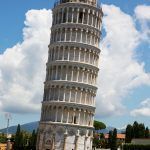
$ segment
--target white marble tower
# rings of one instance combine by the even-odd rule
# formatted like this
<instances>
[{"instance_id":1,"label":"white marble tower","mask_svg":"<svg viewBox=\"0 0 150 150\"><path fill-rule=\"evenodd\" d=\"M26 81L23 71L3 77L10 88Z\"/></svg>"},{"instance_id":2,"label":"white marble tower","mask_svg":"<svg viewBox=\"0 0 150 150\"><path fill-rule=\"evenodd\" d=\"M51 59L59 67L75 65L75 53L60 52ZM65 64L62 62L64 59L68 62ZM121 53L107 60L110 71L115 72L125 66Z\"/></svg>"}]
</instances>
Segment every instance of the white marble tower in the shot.
<instances>
[{"instance_id":1,"label":"white marble tower","mask_svg":"<svg viewBox=\"0 0 150 150\"><path fill-rule=\"evenodd\" d=\"M61 0L55 3L53 11L53 24L51 30L51 41L50 41L48 58L46 74L46 79L44 85L44 95L42 105L42 109L41 118L39 126L38 136L37 143L37 150L92 150L93 126L94 117L95 109L95 98L97 89L96 84L96 79L99 71L98 67L98 63L100 52L99 45L101 32L102 15L103 15L101 7L98 5L97 0Z\"/></svg>"}]
</instances>

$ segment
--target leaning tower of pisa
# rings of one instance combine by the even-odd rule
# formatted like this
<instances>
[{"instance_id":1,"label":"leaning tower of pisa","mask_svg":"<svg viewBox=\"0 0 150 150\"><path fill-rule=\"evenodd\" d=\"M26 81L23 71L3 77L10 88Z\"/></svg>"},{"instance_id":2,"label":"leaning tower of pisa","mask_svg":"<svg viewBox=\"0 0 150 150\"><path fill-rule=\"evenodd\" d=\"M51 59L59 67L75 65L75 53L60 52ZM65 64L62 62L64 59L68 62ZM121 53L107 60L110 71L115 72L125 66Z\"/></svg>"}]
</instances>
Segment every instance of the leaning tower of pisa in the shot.
<instances>
[{"instance_id":1,"label":"leaning tower of pisa","mask_svg":"<svg viewBox=\"0 0 150 150\"><path fill-rule=\"evenodd\" d=\"M99 68L98 67L98 63L100 52L99 46L101 31L102 16L103 14L100 5L98 5L97 0L61 0L56 2L53 9L53 22L51 30L51 38L49 46L48 59L46 73L46 78L44 84L44 93L42 105L41 118L39 126L37 144L37 150L92 150L93 127L95 108L95 98L97 89L96 84L96 79L98 75Z\"/></svg>"}]
</instances>

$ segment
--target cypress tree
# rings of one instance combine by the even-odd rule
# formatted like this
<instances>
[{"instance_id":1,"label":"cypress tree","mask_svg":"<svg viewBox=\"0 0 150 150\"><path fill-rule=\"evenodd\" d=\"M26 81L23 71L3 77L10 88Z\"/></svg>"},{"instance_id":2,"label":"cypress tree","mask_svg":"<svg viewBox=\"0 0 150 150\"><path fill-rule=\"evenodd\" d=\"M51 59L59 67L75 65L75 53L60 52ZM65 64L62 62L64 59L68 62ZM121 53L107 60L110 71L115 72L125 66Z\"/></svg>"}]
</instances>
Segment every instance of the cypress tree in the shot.
<instances>
[{"instance_id":1,"label":"cypress tree","mask_svg":"<svg viewBox=\"0 0 150 150\"><path fill-rule=\"evenodd\" d=\"M150 136L149 128L147 127L146 126L145 133L145 138L149 138Z\"/></svg>"},{"instance_id":2,"label":"cypress tree","mask_svg":"<svg viewBox=\"0 0 150 150\"><path fill-rule=\"evenodd\" d=\"M15 140L14 147L15 150L19 150L20 144L21 146L21 139L22 141L21 137L22 139L21 132L20 124L18 124L15 136Z\"/></svg>"},{"instance_id":3,"label":"cypress tree","mask_svg":"<svg viewBox=\"0 0 150 150\"><path fill-rule=\"evenodd\" d=\"M36 130L33 130L30 141L30 146L31 146L33 150L36 148L36 144L37 134L35 131Z\"/></svg>"},{"instance_id":4,"label":"cypress tree","mask_svg":"<svg viewBox=\"0 0 150 150\"><path fill-rule=\"evenodd\" d=\"M117 129L112 130L114 131L109 131L108 145L111 150L117 150Z\"/></svg>"},{"instance_id":5,"label":"cypress tree","mask_svg":"<svg viewBox=\"0 0 150 150\"><path fill-rule=\"evenodd\" d=\"M130 125L127 125L126 130L126 134L125 141L126 143L130 143L132 138L132 132L133 128L132 130L132 125L128 124Z\"/></svg>"},{"instance_id":6,"label":"cypress tree","mask_svg":"<svg viewBox=\"0 0 150 150\"><path fill-rule=\"evenodd\" d=\"M148 127L145 129L145 125L142 123L139 124L136 120L133 124L133 126L129 125L131 124L127 125L126 132L126 136L125 141L126 143L130 143L133 137L134 138L149 138L150 136L149 130Z\"/></svg>"},{"instance_id":7,"label":"cypress tree","mask_svg":"<svg viewBox=\"0 0 150 150\"><path fill-rule=\"evenodd\" d=\"M138 125L138 132L139 138L145 138L145 125L141 123L141 124Z\"/></svg>"},{"instance_id":8,"label":"cypress tree","mask_svg":"<svg viewBox=\"0 0 150 150\"><path fill-rule=\"evenodd\" d=\"M133 138L139 138L139 125L137 121L135 121L133 125Z\"/></svg>"},{"instance_id":9,"label":"cypress tree","mask_svg":"<svg viewBox=\"0 0 150 150\"><path fill-rule=\"evenodd\" d=\"M20 134L19 138L20 136L19 148L21 148L23 150L24 144L23 132L21 130Z\"/></svg>"},{"instance_id":10,"label":"cypress tree","mask_svg":"<svg viewBox=\"0 0 150 150\"><path fill-rule=\"evenodd\" d=\"M110 131L109 132L108 145L110 149L112 146L112 139L113 133L114 132Z\"/></svg>"},{"instance_id":11,"label":"cypress tree","mask_svg":"<svg viewBox=\"0 0 150 150\"><path fill-rule=\"evenodd\" d=\"M112 145L111 150L117 150L117 130L116 127L113 131L112 140Z\"/></svg>"}]
</instances>

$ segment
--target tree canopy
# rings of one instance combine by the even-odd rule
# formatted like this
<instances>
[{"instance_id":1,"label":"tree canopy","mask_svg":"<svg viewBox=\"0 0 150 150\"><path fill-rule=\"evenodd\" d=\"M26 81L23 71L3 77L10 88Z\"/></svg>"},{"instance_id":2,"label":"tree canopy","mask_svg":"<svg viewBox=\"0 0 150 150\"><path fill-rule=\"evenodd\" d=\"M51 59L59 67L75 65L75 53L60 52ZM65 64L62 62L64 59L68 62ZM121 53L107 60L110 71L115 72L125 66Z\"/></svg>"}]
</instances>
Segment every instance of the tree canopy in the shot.
<instances>
[{"instance_id":1,"label":"tree canopy","mask_svg":"<svg viewBox=\"0 0 150 150\"><path fill-rule=\"evenodd\" d=\"M95 119L94 124L94 126L95 130L99 130L107 128L106 127L106 126L103 122L97 121Z\"/></svg>"},{"instance_id":2,"label":"tree canopy","mask_svg":"<svg viewBox=\"0 0 150 150\"><path fill-rule=\"evenodd\" d=\"M33 130L32 134L22 130L21 129L20 125L18 125L14 140L14 150L28 150L30 149L35 150L36 148L36 138L37 134L35 130Z\"/></svg>"},{"instance_id":3,"label":"tree canopy","mask_svg":"<svg viewBox=\"0 0 150 150\"><path fill-rule=\"evenodd\" d=\"M145 125L141 123L138 123L136 120L133 124L133 125L128 124L126 128L126 140L125 138L126 143L130 143L133 138L149 138L150 136L149 130L147 126L145 129Z\"/></svg>"},{"instance_id":4,"label":"tree canopy","mask_svg":"<svg viewBox=\"0 0 150 150\"><path fill-rule=\"evenodd\" d=\"M117 131L116 127L113 131L109 131L109 134L108 145L111 150L117 150Z\"/></svg>"}]
</instances>

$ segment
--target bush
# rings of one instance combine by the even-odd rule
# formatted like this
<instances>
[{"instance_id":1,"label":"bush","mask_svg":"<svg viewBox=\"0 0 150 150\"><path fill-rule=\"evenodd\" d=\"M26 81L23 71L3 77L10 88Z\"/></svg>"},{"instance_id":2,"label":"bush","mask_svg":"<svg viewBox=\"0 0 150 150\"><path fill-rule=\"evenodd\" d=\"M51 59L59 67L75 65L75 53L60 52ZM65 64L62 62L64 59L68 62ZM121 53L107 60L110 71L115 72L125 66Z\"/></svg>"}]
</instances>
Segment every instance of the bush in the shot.
<instances>
[{"instance_id":1,"label":"bush","mask_svg":"<svg viewBox=\"0 0 150 150\"><path fill-rule=\"evenodd\" d=\"M123 150L150 150L150 145L138 145L130 144L126 144L124 145L123 146Z\"/></svg>"}]
</instances>

